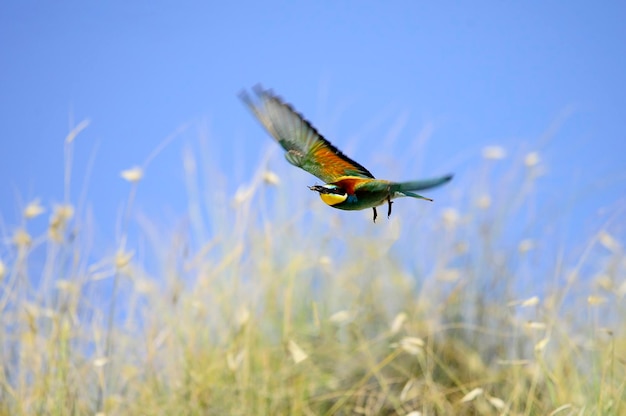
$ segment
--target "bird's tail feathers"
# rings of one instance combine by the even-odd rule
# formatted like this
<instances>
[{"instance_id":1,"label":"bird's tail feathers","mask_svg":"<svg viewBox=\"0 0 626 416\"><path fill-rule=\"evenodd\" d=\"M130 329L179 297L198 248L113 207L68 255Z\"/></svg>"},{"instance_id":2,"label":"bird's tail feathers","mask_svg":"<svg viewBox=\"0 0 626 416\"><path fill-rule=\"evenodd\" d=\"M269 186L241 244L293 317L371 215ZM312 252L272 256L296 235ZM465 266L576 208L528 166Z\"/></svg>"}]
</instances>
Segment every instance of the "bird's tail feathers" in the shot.
<instances>
[{"instance_id":1,"label":"bird's tail feathers","mask_svg":"<svg viewBox=\"0 0 626 416\"><path fill-rule=\"evenodd\" d=\"M401 194L408 197L412 197L414 198L426 200L431 202L434 200L415 193L407 191L399 191L399 194Z\"/></svg>"}]
</instances>

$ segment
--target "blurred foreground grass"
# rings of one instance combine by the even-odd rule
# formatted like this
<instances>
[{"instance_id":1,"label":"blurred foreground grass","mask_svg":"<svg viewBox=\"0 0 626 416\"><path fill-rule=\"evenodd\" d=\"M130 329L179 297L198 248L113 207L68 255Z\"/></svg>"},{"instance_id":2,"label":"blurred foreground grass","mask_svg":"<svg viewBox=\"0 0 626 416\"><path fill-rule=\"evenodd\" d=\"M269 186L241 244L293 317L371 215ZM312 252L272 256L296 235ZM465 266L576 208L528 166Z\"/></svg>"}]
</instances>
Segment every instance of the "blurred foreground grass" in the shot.
<instances>
[{"instance_id":1,"label":"blurred foreground grass","mask_svg":"<svg viewBox=\"0 0 626 416\"><path fill-rule=\"evenodd\" d=\"M533 173L539 155L531 153L519 161L520 173L508 178L510 187L474 196L458 194L459 206L428 209L421 220L400 214L371 226L369 216L335 211L318 201L307 207L290 199L288 181L262 167L253 181L230 196L224 188L206 195L196 183L198 162L188 153L185 160L190 197L187 225L172 229L134 213L135 190L141 186L143 171L140 167L121 173L131 186L119 236L110 255L93 252L93 230L86 212L77 211L71 201L52 207L34 201L23 208L23 222L8 228L0 246L0 415L52 414L151 415L622 415L626 414L626 258L622 241L607 228L598 229L578 256L568 256L551 246L556 237L541 234L510 244L526 199L533 198ZM50 216L46 230L35 230L30 222L45 212ZM485 165L503 157L497 147L484 149ZM66 176L71 176L71 144L79 129L68 136ZM134 225L140 229L137 236L130 233Z\"/></svg>"}]
</instances>

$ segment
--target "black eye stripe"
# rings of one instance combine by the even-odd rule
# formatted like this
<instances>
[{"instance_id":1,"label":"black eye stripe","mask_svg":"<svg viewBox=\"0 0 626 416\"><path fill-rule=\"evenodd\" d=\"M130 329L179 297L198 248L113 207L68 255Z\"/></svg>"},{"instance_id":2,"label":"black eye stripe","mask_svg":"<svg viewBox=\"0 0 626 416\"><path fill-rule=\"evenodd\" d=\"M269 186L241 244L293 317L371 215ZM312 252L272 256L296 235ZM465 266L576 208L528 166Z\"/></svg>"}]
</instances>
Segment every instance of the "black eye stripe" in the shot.
<instances>
[{"instance_id":1,"label":"black eye stripe","mask_svg":"<svg viewBox=\"0 0 626 416\"><path fill-rule=\"evenodd\" d=\"M322 194L346 195L347 193L343 188L337 187L329 187L317 185L309 187L309 188L318 192Z\"/></svg>"},{"instance_id":2,"label":"black eye stripe","mask_svg":"<svg viewBox=\"0 0 626 416\"><path fill-rule=\"evenodd\" d=\"M338 195L342 195L346 193L343 189L339 188L327 188L329 192L328 193L336 194Z\"/></svg>"}]
</instances>

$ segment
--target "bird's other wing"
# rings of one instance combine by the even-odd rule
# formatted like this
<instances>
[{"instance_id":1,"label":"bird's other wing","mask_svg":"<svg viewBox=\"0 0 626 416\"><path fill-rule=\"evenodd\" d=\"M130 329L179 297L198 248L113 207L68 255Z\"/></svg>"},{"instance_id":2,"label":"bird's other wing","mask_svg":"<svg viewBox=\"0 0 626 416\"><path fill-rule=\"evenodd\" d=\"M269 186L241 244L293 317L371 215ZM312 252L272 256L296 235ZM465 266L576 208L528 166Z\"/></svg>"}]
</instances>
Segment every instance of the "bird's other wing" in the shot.
<instances>
[{"instance_id":1,"label":"bird's other wing","mask_svg":"<svg viewBox=\"0 0 626 416\"><path fill-rule=\"evenodd\" d=\"M448 182L453 178L453 174L449 174L440 177L421 180L406 182L394 183L391 188L396 191L419 191L428 189L436 187L444 184Z\"/></svg>"},{"instance_id":2,"label":"bird's other wing","mask_svg":"<svg viewBox=\"0 0 626 416\"><path fill-rule=\"evenodd\" d=\"M302 115L295 111L293 107L283 101L270 90L265 90L259 86L252 88L258 99L256 104L246 91L241 92L240 97L270 134L275 138L286 151L285 157L290 163L307 171L327 183L332 183L342 177L349 176L368 178L375 178L366 168L349 158L322 136Z\"/></svg>"}]
</instances>

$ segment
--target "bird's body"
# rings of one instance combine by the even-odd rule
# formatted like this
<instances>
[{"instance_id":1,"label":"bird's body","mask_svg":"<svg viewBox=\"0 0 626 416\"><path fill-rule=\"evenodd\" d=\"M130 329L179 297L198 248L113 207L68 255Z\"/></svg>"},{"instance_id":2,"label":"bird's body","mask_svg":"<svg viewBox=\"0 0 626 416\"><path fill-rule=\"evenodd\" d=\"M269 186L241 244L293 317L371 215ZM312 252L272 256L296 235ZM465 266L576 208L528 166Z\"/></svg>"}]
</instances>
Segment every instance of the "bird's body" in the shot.
<instances>
[{"instance_id":1,"label":"bird's body","mask_svg":"<svg viewBox=\"0 0 626 416\"><path fill-rule=\"evenodd\" d=\"M410 197L433 201L414 192L439 186L451 180L452 175L424 180L408 182L394 182L377 179L365 168L345 155L317 132L315 128L289 105L285 103L271 92L258 87L254 90L259 99L259 105L255 104L247 93L242 92L241 97L270 134L276 139L286 151L285 157L292 164L305 170L324 181L325 185L317 185L308 187L319 193L322 201L332 207L344 210L360 210L373 207L375 222L377 215L376 207L388 202L388 217L391 213L392 199L400 197Z\"/></svg>"}]
</instances>

